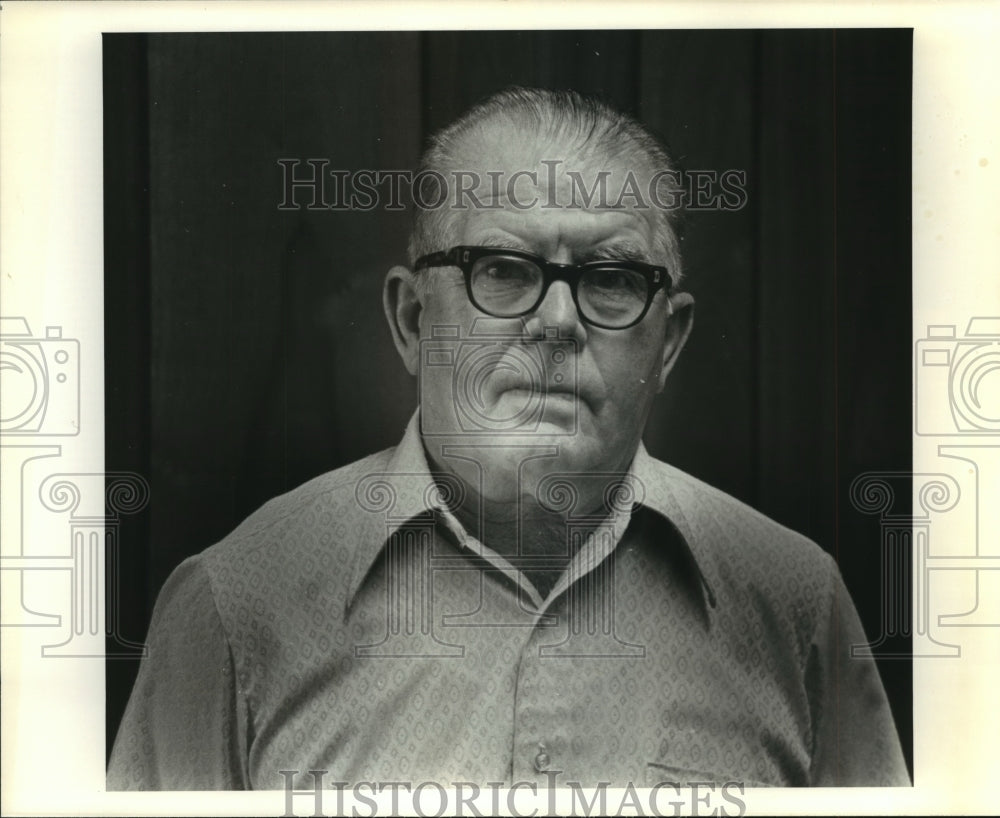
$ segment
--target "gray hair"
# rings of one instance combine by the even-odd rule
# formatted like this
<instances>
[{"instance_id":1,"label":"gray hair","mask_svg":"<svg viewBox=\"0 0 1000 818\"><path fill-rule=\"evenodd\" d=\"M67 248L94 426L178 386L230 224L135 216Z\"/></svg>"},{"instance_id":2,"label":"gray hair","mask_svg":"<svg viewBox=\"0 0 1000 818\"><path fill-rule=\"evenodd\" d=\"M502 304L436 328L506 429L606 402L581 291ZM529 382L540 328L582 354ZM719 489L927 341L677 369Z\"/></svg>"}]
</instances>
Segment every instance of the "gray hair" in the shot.
<instances>
[{"instance_id":1,"label":"gray hair","mask_svg":"<svg viewBox=\"0 0 1000 818\"><path fill-rule=\"evenodd\" d=\"M665 171L657 180L660 201L677 202L677 207L655 208L660 217L657 233L658 251L669 265L676 281L681 273L680 239L684 216L676 171L665 147L645 126L599 99L570 90L556 91L536 88L512 87L496 93L475 105L456 120L432 136L422 157L417 177L427 183L457 167L462 148L467 149L475 136L486 135L491 127L499 124L520 131L558 140L569 150L603 159L613 157L618 161L623 158L641 163L652 172ZM446 249L455 243L452 234L454 221L447 207L439 208L416 208L415 224L407 247L411 267L421 255ZM421 201L434 201L434 192L421 192Z\"/></svg>"}]
</instances>

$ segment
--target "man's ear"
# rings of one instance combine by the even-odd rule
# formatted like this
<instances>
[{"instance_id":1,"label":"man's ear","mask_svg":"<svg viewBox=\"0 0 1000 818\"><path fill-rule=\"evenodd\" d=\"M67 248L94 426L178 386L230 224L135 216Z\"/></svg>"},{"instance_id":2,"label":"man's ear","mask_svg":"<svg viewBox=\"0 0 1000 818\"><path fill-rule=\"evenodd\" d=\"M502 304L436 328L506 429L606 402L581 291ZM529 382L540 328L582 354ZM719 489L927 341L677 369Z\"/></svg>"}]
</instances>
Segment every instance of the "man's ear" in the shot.
<instances>
[{"instance_id":1,"label":"man's ear","mask_svg":"<svg viewBox=\"0 0 1000 818\"><path fill-rule=\"evenodd\" d=\"M410 375L416 375L418 371L420 330L420 318L423 307L421 295L418 289L414 274L403 266L394 266L387 274L383 290L383 307L395 345Z\"/></svg>"},{"instance_id":2,"label":"man's ear","mask_svg":"<svg viewBox=\"0 0 1000 818\"><path fill-rule=\"evenodd\" d=\"M693 326L694 308L694 299L690 294L681 292L671 296L670 301L671 313L668 319L664 349L659 379L658 392L663 390L667 377L686 342Z\"/></svg>"}]
</instances>

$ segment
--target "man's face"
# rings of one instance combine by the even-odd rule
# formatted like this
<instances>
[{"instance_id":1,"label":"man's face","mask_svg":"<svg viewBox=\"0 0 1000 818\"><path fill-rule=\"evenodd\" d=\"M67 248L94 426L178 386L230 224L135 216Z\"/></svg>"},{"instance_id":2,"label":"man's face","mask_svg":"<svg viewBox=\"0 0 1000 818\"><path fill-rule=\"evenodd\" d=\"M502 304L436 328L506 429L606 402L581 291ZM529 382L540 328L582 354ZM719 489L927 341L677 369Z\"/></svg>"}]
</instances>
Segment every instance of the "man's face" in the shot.
<instances>
[{"instance_id":1,"label":"man's face","mask_svg":"<svg viewBox=\"0 0 1000 818\"><path fill-rule=\"evenodd\" d=\"M642 322L620 331L588 325L579 315L568 282L554 281L537 309L520 319L489 318L471 303L459 268L434 268L418 273L429 278L422 300L419 328L425 350L443 327L458 327L458 341L449 342L456 351L452 367L429 366L426 352L420 360L422 430L427 451L439 467L452 467L442 446L466 446L461 455L468 480L468 457L478 462L484 474L486 497L499 501L534 492L532 487L542 475L558 472L624 472L633 457L653 401L685 333L671 323L667 293L660 290ZM612 171L607 183L612 203L629 168L620 162L564 157L536 145L513 145L501 140L482 155L497 157L487 170L503 170L505 180L519 170L538 171L538 183L521 176L513 202L502 183L498 192L485 183L476 193L483 206L455 213L452 244L519 249L561 264L627 258L663 265L668 261L657 254L655 210L618 207L544 207L545 203L572 201L567 169L581 172L589 190L599 171ZM502 426L504 435L477 434L467 421L469 400L479 417L502 419L527 417L523 427ZM562 159L554 201L541 159ZM478 354L481 370L470 380L468 371L455 376L464 355ZM485 327L492 337L480 346L474 339ZM554 455L528 459L544 451L537 447L553 447ZM526 355L541 366L526 366ZM539 202L523 210L536 196Z\"/></svg>"}]
</instances>

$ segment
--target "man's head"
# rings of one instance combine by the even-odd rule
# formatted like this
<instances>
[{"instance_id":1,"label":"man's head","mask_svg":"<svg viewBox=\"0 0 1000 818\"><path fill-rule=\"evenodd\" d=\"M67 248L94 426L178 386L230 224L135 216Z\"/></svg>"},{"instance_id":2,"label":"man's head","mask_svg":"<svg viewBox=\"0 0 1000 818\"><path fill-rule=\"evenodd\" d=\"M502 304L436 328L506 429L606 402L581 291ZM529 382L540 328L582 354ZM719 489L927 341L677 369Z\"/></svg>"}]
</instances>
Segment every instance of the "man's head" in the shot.
<instances>
[{"instance_id":1,"label":"man's head","mask_svg":"<svg viewBox=\"0 0 1000 818\"><path fill-rule=\"evenodd\" d=\"M535 159L560 160L563 164L555 170L573 185L572 174L582 172L576 189L578 202L599 182L598 173L603 170L611 170L609 159L617 160L620 169L631 170L641 186L639 193L653 210L657 225L657 252L670 266L676 283L682 273L679 231L684 217L677 174L664 147L642 124L598 99L569 90L561 91L514 87L497 93L478 103L430 138L416 177L422 181L421 201L432 201L439 194L440 178L455 183L454 173L470 171L484 178L498 154L525 147L526 142L535 141L535 148L544 148ZM418 258L455 243L455 211L448 207L418 208L408 250L411 268ZM606 183L606 204L613 205L623 189ZM537 164L520 168L550 176L549 167ZM658 174L652 194L658 201L652 201L646 185L653 174ZM503 187L509 180L509 176L498 179ZM632 201L626 194L621 204Z\"/></svg>"},{"instance_id":2,"label":"man's head","mask_svg":"<svg viewBox=\"0 0 1000 818\"><path fill-rule=\"evenodd\" d=\"M540 476L553 472L625 472L631 462L652 404L690 330L693 304L689 296L674 289L681 272L673 193L677 181L665 152L640 124L600 103L571 92L513 89L489 98L434 137L423 159L423 178L452 186L442 206L420 211L410 245L412 271L398 266L388 274L385 291L386 314L404 364L421 379L421 424L426 450L437 467L453 470L496 502L531 493ZM446 259L436 255L456 247L473 248ZM544 262L587 267L545 269ZM477 247L509 252L483 253Z\"/></svg>"}]
</instances>

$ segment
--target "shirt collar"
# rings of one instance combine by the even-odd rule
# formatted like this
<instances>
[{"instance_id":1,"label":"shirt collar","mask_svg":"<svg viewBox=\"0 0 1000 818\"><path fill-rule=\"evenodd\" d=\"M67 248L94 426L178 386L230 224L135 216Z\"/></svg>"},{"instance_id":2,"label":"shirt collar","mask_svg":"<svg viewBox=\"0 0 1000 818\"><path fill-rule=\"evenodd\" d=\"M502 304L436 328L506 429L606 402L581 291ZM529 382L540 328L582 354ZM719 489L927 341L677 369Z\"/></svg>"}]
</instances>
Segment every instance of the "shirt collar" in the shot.
<instances>
[{"instance_id":1,"label":"shirt collar","mask_svg":"<svg viewBox=\"0 0 1000 818\"><path fill-rule=\"evenodd\" d=\"M367 513L359 531L359 541L352 565L345 610L349 609L367 575L389 539L402 525L420 517L431 519L433 515L447 512L446 500L430 471L419 433L419 408L410 419L401 442L392 453L382 470L362 476L356 485L355 496L360 508ZM646 506L673 525L692 558L710 608L717 606L713 587L719 581L712 561L682 508L695 500L695 489L689 477L679 470L652 458L641 441L629 472L636 495L632 506Z\"/></svg>"},{"instance_id":2,"label":"shirt collar","mask_svg":"<svg viewBox=\"0 0 1000 818\"><path fill-rule=\"evenodd\" d=\"M649 455L644 445L641 441L630 470L644 496L637 499L638 503L657 513L674 526L691 556L703 588L708 606L716 608L717 600L714 588L719 587L720 579L704 537L699 536L689 517L684 511L685 507L690 508L699 501L697 486L689 475L661 461L656 460Z\"/></svg>"},{"instance_id":3,"label":"shirt collar","mask_svg":"<svg viewBox=\"0 0 1000 818\"><path fill-rule=\"evenodd\" d=\"M349 609L362 583L390 537L405 523L418 517L432 514L440 506L440 493L430 472L419 431L419 409L410 419L403 437L382 470L364 475L359 479L355 489L355 497L360 508L367 513L359 531L359 540L353 563L346 604Z\"/></svg>"}]
</instances>

